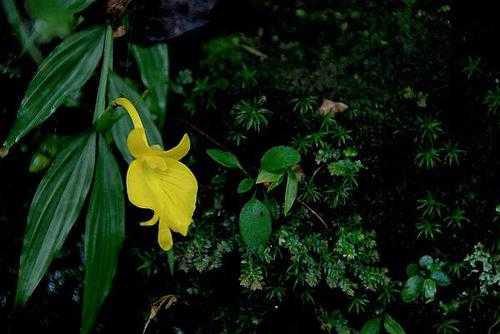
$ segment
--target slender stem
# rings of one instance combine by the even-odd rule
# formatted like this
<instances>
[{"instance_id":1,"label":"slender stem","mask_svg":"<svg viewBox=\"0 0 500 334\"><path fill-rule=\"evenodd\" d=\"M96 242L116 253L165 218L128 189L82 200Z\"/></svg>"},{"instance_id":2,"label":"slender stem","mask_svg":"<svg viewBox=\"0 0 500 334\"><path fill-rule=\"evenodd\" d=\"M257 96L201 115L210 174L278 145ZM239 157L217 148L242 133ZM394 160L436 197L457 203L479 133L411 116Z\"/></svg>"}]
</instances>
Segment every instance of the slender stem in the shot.
<instances>
[{"instance_id":1,"label":"slender stem","mask_svg":"<svg viewBox=\"0 0 500 334\"><path fill-rule=\"evenodd\" d=\"M226 146L222 144L213 138L205 132L195 125L185 120L176 118L172 120L174 120L184 124L194 131L196 132L208 140L213 144L220 148L220 149L227 150Z\"/></svg>"},{"instance_id":2,"label":"slender stem","mask_svg":"<svg viewBox=\"0 0 500 334\"><path fill-rule=\"evenodd\" d=\"M321 216L321 215L312 208L306 203L299 199L297 199L298 204L299 203L305 208L319 220L325 228L329 228L328 224L326 222Z\"/></svg>"}]
</instances>

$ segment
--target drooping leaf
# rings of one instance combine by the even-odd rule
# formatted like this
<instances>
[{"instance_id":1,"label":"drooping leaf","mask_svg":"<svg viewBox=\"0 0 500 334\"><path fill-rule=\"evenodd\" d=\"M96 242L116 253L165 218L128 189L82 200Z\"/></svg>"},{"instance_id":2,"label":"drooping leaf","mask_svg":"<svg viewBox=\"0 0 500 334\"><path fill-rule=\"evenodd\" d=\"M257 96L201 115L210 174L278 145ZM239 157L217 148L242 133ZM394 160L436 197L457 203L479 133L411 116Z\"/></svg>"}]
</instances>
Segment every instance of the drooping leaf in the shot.
<instances>
[{"instance_id":1,"label":"drooping leaf","mask_svg":"<svg viewBox=\"0 0 500 334\"><path fill-rule=\"evenodd\" d=\"M56 37L62 38L69 34L74 27L76 22L74 15L78 12L89 6L94 0L25 0L25 6L31 17L35 20L34 25L34 29L40 42L47 42Z\"/></svg>"},{"instance_id":2,"label":"drooping leaf","mask_svg":"<svg viewBox=\"0 0 500 334\"><path fill-rule=\"evenodd\" d=\"M375 318L367 321L363 326L360 332L360 334L378 334L380 333L381 325L381 319L379 318Z\"/></svg>"},{"instance_id":3,"label":"drooping leaf","mask_svg":"<svg viewBox=\"0 0 500 334\"><path fill-rule=\"evenodd\" d=\"M423 280L421 276L415 275L417 276L410 277L406 282L401 292L401 295L404 302L408 303L413 301L417 299L420 293L422 285Z\"/></svg>"},{"instance_id":4,"label":"drooping leaf","mask_svg":"<svg viewBox=\"0 0 500 334\"><path fill-rule=\"evenodd\" d=\"M108 81L108 99L110 103L115 99L119 97L125 97L131 101L135 106L143 122L148 140L151 145L158 145L162 146L162 138L157 128L151 118L151 115L143 99L133 86L126 82L116 74L110 71ZM121 117L114 125L112 128L112 132L113 138L119 150L126 161L130 162L132 158L128 150L126 141L129 134L132 129L132 123L129 117Z\"/></svg>"},{"instance_id":5,"label":"drooping leaf","mask_svg":"<svg viewBox=\"0 0 500 334\"><path fill-rule=\"evenodd\" d=\"M113 62L113 43L112 28L108 25L106 28L106 32L104 46L103 58L101 66L101 70L97 94L96 103L94 111L94 123L101 117L105 110L106 96L107 85L108 81L109 73L112 68Z\"/></svg>"},{"instance_id":6,"label":"drooping leaf","mask_svg":"<svg viewBox=\"0 0 500 334\"><path fill-rule=\"evenodd\" d=\"M23 52L27 51L36 63L40 63L42 61L42 57L41 52L37 48L32 39L27 32L26 27L22 20L18 10L13 0L2 0L2 5L9 23L12 27L18 38L23 48Z\"/></svg>"},{"instance_id":7,"label":"drooping leaf","mask_svg":"<svg viewBox=\"0 0 500 334\"><path fill-rule=\"evenodd\" d=\"M39 185L36 192L29 210L25 235L21 256L16 300L16 304L24 304L30 296L46 272L55 255L59 251L78 216L86 198L91 182L94 169L96 137L92 134L77 138L61 151Z\"/></svg>"},{"instance_id":8,"label":"drooping leaf","mask_svg":"<svg viewBox=\"0 0 500 334\"><path fill-rule=\"evenodd\" d=\"M291 167L299 163L301 158L300 153L296 150L290 147L286 146L275 146L264 153L264 154L261 160L261 168L267 171L272 172L282 172Z\"/></svg>"},{"instance_id":9,"label":"drooping leaf","mask_svg":"<svg viewBox=\"0 0 500 334\"><path fill-rule=\"evenodd\" d=\"M208 23L208 17L216 1L217 0L188 0L180 2L169 0L162 0L151 2L143 2L139 1L133 2L134 7L133 9L134 13L131 17L131 30L134 38L144 42L152 43L163 42L169 39L180 35L186 32L202 26Z\"/></svg>"},{"instance_id":10,"label":"drooping leaf","mask_svg":"<svg viewBox=\"0 0 500 334\"><path fill-rule=\"evenodd\" d=\"M159 43L151 46L146 46L132 45L132 52L138 65L143 84L147 87L149 92L146 97L151 113L155 115L158 119L158 122L161 128L165 121L167 96L169 75L168 49L166 44Z\"/></svg>"},{"instance_id":11,"label":"drooping leaf","mask_svg":"<svg viewBox=\"0 0 500 334\"><path fill-rule=\"evenodd\" d=\"M292 171L289 171L288 174L286 187L285 191L284 210L284 215L286 216L292 207L295 200L297 196L298 184L298 178L296 173Z\"/></svg>"},{"instance_id":12,"label":"drooping leaf","mask_svg":"<svg viewBox=\"0 0 500 334\"><path fill-rule=\"evenodd\" d=\"M216 162L221 165L227 168L235 169L239 169L243 170L243 168L240 163L237 157L233 154L231 152L225 151L218 149L208 149L206 152L209 156L211 158Z\"/></svg>"},{"instance_id":13,"label":"drooping leaf","mask_svg":"<svg viewBox=\"0 0 500 334\"><path fill-rule=\"evenodd\" d=\"M254 184L255 183L253 178L244 178L239 184L237 190L238 194L242 194L247 192L251 190L253 188Z\"/></svg>"},{"instance_id":14,"label":"drooping leaf","mask_svg":"<svg viewBox=\"0 0 500 334\"><path fill-rule=\"evenodd\" d=\"M384 327L388 334L405 334L405 331L401 325L392 317L388 314L387 313L384 317L384 324L383 322Z\"/></svg>"},{"instance_id":15,"label":"drooping leaf","mask_svg":"<svg viewBox=\"0 0 500 334\"><path fill-rule=\"evenodd\" d=\"M240 229L240 233L245 244L250 250L256 250L265 245L270 237L272 231L271 218L269 211L265 205L260 201L252 197L243 207L240 213L239 221Z\"/></svg>"},{"instance_id":16,"label":"drooping leaf","mask_svg":"<svg viewBox=\"0 0 500 334\"><path fill-rule=\"evenodd\" d=\"M34 31L37 38L38 42L45 43L56 37L63 38L69 34L74 24L74 19L73 14L67 7L64 0L46 0L42 1L36 0L25 0L25 7L30 15L34 20Z\"/></svg>"},{"instance_id":17,"label":"drooping leaf","mask_svg":"<svg viewBox=\"0 0 500 334\"><path fill-rule=\"evenodd\" d=\"M98 146L95 173L89 207L86 219L85 242L85 271L83 301L81 333L86 334L90 332L92 328L99 310L110 290L117 266L119 253L124 237L124 225L125 213L123 187L119 166L104 139L101 135L98 139Z\"/></svg>"},{"instance_id":18,"label":"drooping leaf","mask_svg":"<svg viewBox=\"0 0 500 334\"><path fill-rule=\"evenodd\" d=\"M17 118L4 143L4 147L8 149L35 127L41 124L52 115L70 93L81 88L93 74L102 55L105 31L102 27L96 27L75 34L65 39L43 62L28 87L20 107Z\"/></svg>"},{"instance_id":19,"label":"drooping leaf","mask_svg":"<svg viewBox=\"0 0 500 334\"><path fill-rule=\"evenodd\" d=\"M423 281L423 285L422 287L424 295L424 297L428 299L432 299L435 297L436 291L436 282L432 279L426 279Z\"/></svg>"}]
</instances>

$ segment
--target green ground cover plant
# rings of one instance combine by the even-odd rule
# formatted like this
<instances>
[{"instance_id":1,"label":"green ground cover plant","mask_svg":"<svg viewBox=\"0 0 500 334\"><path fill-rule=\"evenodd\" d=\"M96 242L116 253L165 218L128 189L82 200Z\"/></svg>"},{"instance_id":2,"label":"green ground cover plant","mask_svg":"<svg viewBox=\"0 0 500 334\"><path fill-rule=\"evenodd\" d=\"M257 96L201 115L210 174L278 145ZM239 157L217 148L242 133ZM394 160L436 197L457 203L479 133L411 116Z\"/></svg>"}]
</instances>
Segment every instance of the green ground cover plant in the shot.
<instances>
[{"instance_id":1,"label":"green ground cover plant","mask_svg":"<svg viewBox=\"0 0 500 334\"><path fill-rule=\"evenodd\" d=\"M500 269L498 148L500 99L498 55L491 46L498 34L491 14L451 1L404 0L400 1L291 1L257 0L244 2L240 11L223 1L216 6L212 24L157 44L133 34L140 5L107 7L92 1L2 1L1 38L6 50L0 57L0 80L6 87L0 110L1 155L0 272L4 278L0 291L0 328L11 334L34 329L40 332L125 333L422 333L498 333L500 329ZM158 228L141 228L137 222L150 219L152 214L131 204L126 170L137 158L126 139L134 127L124 109L112 102L121 96L137 107L148 147L174 147L184 133L189 133L191 152L182 160L198 180L196 207L186 237L174 232L172 248L158 247Z\"/></svg>"}]
</instances>

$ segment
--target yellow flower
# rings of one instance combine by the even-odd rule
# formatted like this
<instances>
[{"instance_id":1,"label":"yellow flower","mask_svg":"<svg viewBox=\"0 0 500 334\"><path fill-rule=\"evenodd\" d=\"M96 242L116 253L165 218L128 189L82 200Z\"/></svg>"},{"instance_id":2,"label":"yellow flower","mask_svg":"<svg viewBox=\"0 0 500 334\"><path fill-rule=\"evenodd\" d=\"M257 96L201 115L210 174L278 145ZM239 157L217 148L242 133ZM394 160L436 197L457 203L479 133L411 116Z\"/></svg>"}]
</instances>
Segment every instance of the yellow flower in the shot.
<instances>
[{"instance_id":1,"label":"yellow flower","mask_svg":"<svg viewBox=\"0 0 500 334\"><path fill-rule=\"evenodd\" d=\"M173 241L171 230L186 236L191 223L195 205L198 185L195 177L188 167L178 161L187 154L190 148L190 138L185 134L178 145L170 150L164 151L158 146L150 146L148 142L144 128L138 112L130 101L124 98L118 98L112 104L121 106L128 112L134 127L127 139L127 146L134 159L129 166L126 179L128 197L131 203L138 207L153 210L153 218L140 224L144 226L152 226L159 222L158 241L162 249L167 250L172 249Z\"/></svg>"}]
</instances>

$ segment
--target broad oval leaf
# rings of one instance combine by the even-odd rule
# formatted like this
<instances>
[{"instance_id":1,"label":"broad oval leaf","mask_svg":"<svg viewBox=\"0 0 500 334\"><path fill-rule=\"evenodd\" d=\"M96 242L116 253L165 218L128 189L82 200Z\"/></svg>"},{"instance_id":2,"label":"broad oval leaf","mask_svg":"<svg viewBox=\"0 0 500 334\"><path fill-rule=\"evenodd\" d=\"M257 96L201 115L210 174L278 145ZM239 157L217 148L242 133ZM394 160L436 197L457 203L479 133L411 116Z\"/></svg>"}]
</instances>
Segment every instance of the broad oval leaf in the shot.
<instances>
[{"instance_id":1,"label":"broad oval leaf","mask_svg":"<svg viewBox=\"0 0 500 334\"><path fill-rule=\"evenodd\" d=\"M261 160L261 168L266 170L270 172L281 172L299 163L301 159L300 153L296 150L290 147L286 146L275 146L264 153Z\"/></svg>"},{"instance_id":2,"label":"broad oval leaf","mask_svg":"<svg viewBox=\"0 0 500 334\"><path fill-rule=\"evenodd\" d=\"M380 333L381 325L381 319L379 318L375 318L367 321L363 326L360 332L360 334L376 334Z\"/></svg>"},{"instance_id":3,"label":"broad oval leaf","mask_svg":"<svg viewBox=\"0 0 500 334\"><path fill-rule=\"evenodd\" d=\"M260 201L252 197L243 207L240 213L239 221L240 229L240 233L245 244L250 250L256 250L265 245L265 243L269 240L272 230L271 216L266 206Z\"/></svg>"},{"instance_id":4,"label":"broad oval leaf","mask_svg":"<svg viewBox=\"0 0 500 334\"><path fill-rule=\"evenodd\" d=\"M401 295L404 302L408 303L412 302L417 299L420 294L421 289L423 280L421 276L416 276L410 277L406 282L401 292Z\"/></svg>"},{"instance_id":5,"label":"broad oval leaf","mask_svg":"<svg viewBox=\"0 0 500 334\"><path fill-rule=\"evenodd\" d=\"M146 46L132 45L131 49L139 68L143 84L147 87L149 92L146 97L151 113L157 117L159 125L163 126L165 120L169 73L168 51L167 44L159 43L151 46Z\"/></svg>"},{"instance_id":6,"label":"broad oval leaf","mask_svg":"<svg viewBox=\"0 0 500 334\"><path fill-rule=\"evenodd\" d=\"M85 242L85 271L81 334L90 333L100 308L111 289L112 281L115 274L118 262L118 255L124 239L124 226L125 212L123 186L119 167L103 137L101 135L98 140L98 147L95 174L88 212L86 219Z\"/></svg>"},{"instance_id":7,"label":"broad oval leaf","mask_svg":"<svg viewBox=\"0 0 500 334\"><path fill-rule=\"evenodd\" d=\"M284 215L286 216L292 207L295 200L297 196L298 184L298 178L296 173L292 171L289 171L288 174L286 187L285 191L284 210Z\"/></svg>"},{"instance_id":8,"label":"broad oval leaf","mask_svg":"<svg viewBox=\"0 0 500 334\"><path fill-rule=\"evenodd\" d=\"M116 74L110 71L108 79L108 99L110 103L115 99L119 97L125 97L131 101L135 106L143 122L148 140L149 144L162 146L162 139L160 133L151 118L151 115L143 99L133 86L126 82ZM125 115L118 120L111 129L114 141L126 161L130 162L132 159L127 146L127 138L133 126L129 117Z\"/></svg>"},{"instance_id":9,"label":"broad oval leaf","mask_svg":"<svg viewBox=\"0 0 500 334\"><path fill-rule=\"evenodd\" d=\"M253 178L248 178L250 177L243 179L239 184L237 190L238 194L242 194L247 192L251 190L253 187L255 183Z\"/></svg>"},{"instance_id":10,"label":"broad oval leaf","mask_svg":"<svg viewBox=\"0 0 500 334\"><path fill-rule=\"evenodd\" d=\"M72 92L81 88L88 80L94 72L98 63L102 56L105 32L104 27L95 27L70 36L57 46L43 62L28 87L18 112L16 120L3 145L7 149L16 143L31 130L47 120Z\"/></svg>"},{"instance_id":11,"label":"broad oval leaf","mask_svg":"<svg viewBox=\"0 0 500 334\"><path fill-rule=\"evenodd\" d=\"M227 168L236 169L243 169L237 157L233 154L231 152L225 151L218 149L208 149L206 152L209 156L211 158L216 162L221 165Z\"/></svg>"},{"instance_id":12,"label":"broad oval leaf","mask_svg":"<svg viewBox=\"0 0 500 334\"><path fill-rule=\"evenodd\" d=\"M86 198L91 182L94 169L95 155L95 145L96 139L95 134L80 137L70 143L57 157L38 187L29 210L27 227L21 256L16 300L16 304L24 304L30 296L44 275L55 255L59 251L78 216Z\"/></svg>"},{"instance_id":13,"label":"broad oval leaf","mask_svg":"<svg viewBox=\"0 0 500 334\"><path fill-rule=\"evenodd\" d=\"M386 314L384 318L384 324L383 322L384 327L388 334L405 334L405 331L401 325L393 318L388 314Z\"/></svg>"}]
</instances>

